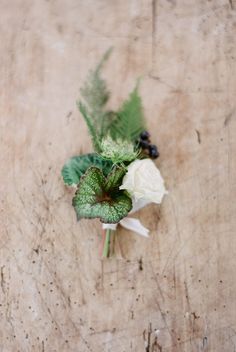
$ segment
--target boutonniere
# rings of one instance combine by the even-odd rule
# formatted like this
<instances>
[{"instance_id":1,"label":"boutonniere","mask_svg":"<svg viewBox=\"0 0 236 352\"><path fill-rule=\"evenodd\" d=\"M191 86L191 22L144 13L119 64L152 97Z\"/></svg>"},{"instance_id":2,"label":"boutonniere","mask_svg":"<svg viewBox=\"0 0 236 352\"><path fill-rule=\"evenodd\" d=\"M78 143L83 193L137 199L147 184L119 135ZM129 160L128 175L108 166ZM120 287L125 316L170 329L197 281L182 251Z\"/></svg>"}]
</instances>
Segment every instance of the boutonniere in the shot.
<instances>
[{"instance_id":1,"label":"boutonniere","mask_svg":"<svg viewBox=\"0 0 236 352\"><path fill-rule=\"evenodd\" d=\"M161 203L164 196L167 192L160 172L153 162L159 155L157 147L151 143L151 137L147 130L143 112L142 103L138 90L138 82L128 98L117 111L112 111L105 108L110 95L106 83L101 76L101 71L112 50L108 50L94 71L90 72L84 85L81 89L81 99L76 103L87 125L93 144L94 152L73 157L67 161L62 170L63 181L67 186L76 187L76 191L72 201L78 220L85 218L89 219L100 218L104 235L103 257L111 256L111 235L114 235L118 224L143 236L147 237L149 232L138 219L134 219L129 215L150 203Z\"/></svg>"}]
</instances>

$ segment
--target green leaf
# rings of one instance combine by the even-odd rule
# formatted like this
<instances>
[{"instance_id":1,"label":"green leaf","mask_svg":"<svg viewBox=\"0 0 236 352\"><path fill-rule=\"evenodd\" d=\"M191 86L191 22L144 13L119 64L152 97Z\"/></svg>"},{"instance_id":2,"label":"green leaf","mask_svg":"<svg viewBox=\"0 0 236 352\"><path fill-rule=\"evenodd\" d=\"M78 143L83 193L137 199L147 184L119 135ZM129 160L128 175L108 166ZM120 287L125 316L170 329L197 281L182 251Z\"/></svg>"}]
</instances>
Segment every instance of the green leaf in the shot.
<instances>
[{"instance_id":1,"label":"green leaf","mask_svg":"<svg viewBox=\"0 0 236 352\"><path fill-rule=\"evenodd\" d=\"M81 179L77 190L73 200L73 205L75 208L78 218L100 218L101 221L105 223L117 223L128 214L132 207L132 199L123 191L119 191L118 187L124 175L124 169L122 172L120 168L113 169L106 179L100 168L91 167Z\"/></svg>"},{"instance_id":2,"label":"green leaf","mask_svg":"<svg viewBox=\"0 0 236 352\"><path fill-rule=\"evenodd\" d=\"M105 187L104 187L107 192L111 191L112 190L118 190L118 189L122 182L122 180L126 172L125 168L117 166L113 168L113 169L109 174L106 181Z\"/></svg>"},{"instance_id":3,"label":"green leaf","mask_svg":"<svg viewBox=\"0 0 236 352\"><path fill-rule=\"evenodd\" d=\"M112 162L104 159L98 155L94 153L79 156L75 156L68 160L66 164L64 166L61 173L62 173L63 179L65 184L70 186L77 185L79 182L81 177L91 166L95 166L101 169L106 177L112 168Z\"/></svg>"},{"instance_id":4,"label":"green leaf","mask_svg":"<svg viewBox=\"0 0 236 352\"><path fill-rule=\"evenodd\" d=\"M95 140L94 136L96 133L96 139L102 138L104 135L107 128L109 122L113 117L112 112L108 111L105 111L105 106L110 96L110 93L107 87L105 80L101 76L101 71L106 61L109 57L112 49L110 48L103 56L101 60L95 69L90 71L88 76L83 86L80 91L83 99L83 103L79 102L77 103L82 114L85 119L88 126L89 131L94 141Z\"/></svg>"},{"instance_id":5,"label":"green leaf","mask_svg":"<svg viewBox=\"0 0 236 352\"><path fill-rule=\"evenodd\" d=\"M131 93L128 100L124 102L121 108L117 113L117 117L111 125L110 128L110 132L111 136L115 139L124 139L133 142L138 138L140 134L145 128L144 118L141 98L138 92L138 84L135 88Z\"/></svg>"},{"instance_id":6,"label":"green leaf","mask_svg":"<svg viewBox=\"0 0 236 352\"><path fill-rule=\"evenodd\" d=\"M95 151L100 152L100 142L93 119L89 115L86 107L81 101L77 102L77 105L86 122L88 129L90 133Z\"/></svg>"}]
</instances>

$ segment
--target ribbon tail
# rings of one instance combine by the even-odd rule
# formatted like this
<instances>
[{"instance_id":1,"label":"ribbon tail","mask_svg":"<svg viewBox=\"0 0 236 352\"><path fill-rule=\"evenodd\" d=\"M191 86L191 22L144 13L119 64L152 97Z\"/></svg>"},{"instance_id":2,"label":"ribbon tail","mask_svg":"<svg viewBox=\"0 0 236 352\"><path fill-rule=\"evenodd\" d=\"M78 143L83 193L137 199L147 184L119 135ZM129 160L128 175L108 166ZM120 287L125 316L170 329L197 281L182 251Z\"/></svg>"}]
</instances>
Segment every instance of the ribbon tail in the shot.
<instances>
[{"instance_id":1,"label":"ribbon tail","mask_svg":"<svg viewBox=\"0 0 236 352\"><path fill-rule=\"evenodd\" d=\"M149 230L145 227L143 226L139 220L134 218L126 217L120 221L120 225L121 225L125 228L129 230L133 231L138 234L145 237L149 237L148 234L149 234Z\"/></svg>"}]
</instances>

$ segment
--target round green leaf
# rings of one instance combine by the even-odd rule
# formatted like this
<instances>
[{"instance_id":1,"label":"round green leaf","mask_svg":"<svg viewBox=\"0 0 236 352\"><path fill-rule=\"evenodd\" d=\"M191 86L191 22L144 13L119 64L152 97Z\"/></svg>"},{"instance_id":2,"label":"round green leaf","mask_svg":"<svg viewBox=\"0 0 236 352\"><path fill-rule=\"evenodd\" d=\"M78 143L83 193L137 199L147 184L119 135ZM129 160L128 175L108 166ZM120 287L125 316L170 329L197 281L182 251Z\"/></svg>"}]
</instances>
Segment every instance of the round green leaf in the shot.
<instances>
[{"instance_id":1,"label":"round green leaf","mask_svg":"<svg viewBox=\"0 0 236 352\"><path fill-rule=\"evenodd\" d=\"M120 191L116 182L121 181L120 174L121 176L121 171L117 169L117 177L115 177L115 171L113 170L106 179L101 170L101 169L94 167L90 167L80 181L77 191L73 200L73 205L75 208L78 218L100 218L101 221L105 223L117 223L128 214L132 207L132 200L124 191Z\"/></svg>"},{"instance_id":2,"label":"round green leaf","mask_svg":"<svg viewBox=\"0 0 236 352\"><path fill-rule=\"evenodd\" d=\"M74 186L78 184L81 177L87 170L90 166L95 166L99 168L103 171L104 175L109 175L107 174L111 171L112 165L113 165L111 161L103 159L103 158L98 155L94 153L79 156L75 156L68 160L66 164L64 166L61 173L65 184L70 186Z\"/></svg>"}]
</instances>

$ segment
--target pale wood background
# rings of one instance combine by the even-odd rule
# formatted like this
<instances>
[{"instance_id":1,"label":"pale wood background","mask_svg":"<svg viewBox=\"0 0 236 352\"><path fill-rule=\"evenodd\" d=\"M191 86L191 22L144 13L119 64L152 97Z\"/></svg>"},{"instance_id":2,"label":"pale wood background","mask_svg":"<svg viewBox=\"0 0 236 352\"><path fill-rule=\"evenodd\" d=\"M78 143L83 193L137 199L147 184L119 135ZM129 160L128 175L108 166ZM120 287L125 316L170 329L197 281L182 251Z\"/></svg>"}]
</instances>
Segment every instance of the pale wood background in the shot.
<instances>
[{"instance_id":1,"label":"pale wood background","mask_svg":"<svg viewBox=\"0 0 236 352\"><path fill-rule=\"evenodd\" d=\"M9 352L64 352L153 352L190 351L232 352L236 350L236 157L236 1L220 0L36 0L0 0L1 158L0 319L0 351ZM146 115L153 140L159 146L161 157L157 163L165 179L170 192L160 207L150 206L138 214L144 224L151 229L150 239L146 240L127 231L120 231L118 238L125 258L102 261L99 256L100 236L100 221L77 221L71 205L72 193L64 187L60 175L61 167L68 157L91 150L86 127L75 106L80 87L89 69L94 67L101 56L112 44L115 48L104 72L113 93L111 104L115 108L133 87L137 76L143 76L141 91Z\"/></svg>"}]
</instances>

